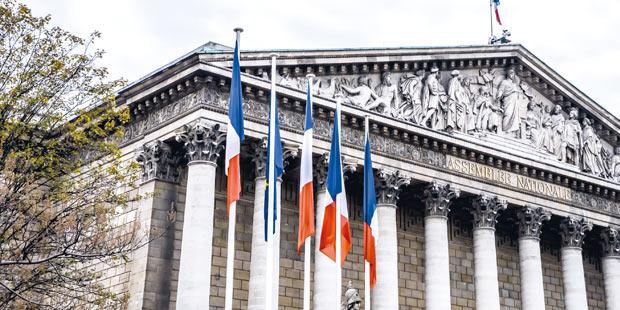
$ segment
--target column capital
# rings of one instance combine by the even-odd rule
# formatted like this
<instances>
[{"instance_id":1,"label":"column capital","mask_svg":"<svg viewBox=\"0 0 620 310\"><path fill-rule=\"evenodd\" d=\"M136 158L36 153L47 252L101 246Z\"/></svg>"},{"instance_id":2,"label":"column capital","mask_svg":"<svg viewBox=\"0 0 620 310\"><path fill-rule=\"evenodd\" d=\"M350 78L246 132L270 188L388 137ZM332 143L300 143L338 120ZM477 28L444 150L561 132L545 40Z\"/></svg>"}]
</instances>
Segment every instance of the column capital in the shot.
<instances>
[{"instance_id":1,"label":"column capital","mask_svg":"<svg viewBox=\"0 0 620 310\"><path fill-rule=\"evenodd\" d=\"M376 175L377 185L378 200L378 204L389 204L395 206L398 200L401 189L402 186L410 184L411 178L406 176L403 176L400 171L388 169L380 169Z\"/></svg>"},{"instance_id":2,"label":"column capital","mask_svg":"<svg viewBox=\"0 0 620 310\"><path fill-rule=\"evenodd\" d=\"M495 229L499 212L507 208L507 202L499 197L483 194L473 199L472 208L471 212L474 217L474 228L488 228Z\"/></svg>"},{"instance_id":3,"label":"column capital","mask_svg":"<svg viewBox=\"0 0 620 310\"><path fill-rule=\"evenodd\" d=\"M254 165L255 178L264 178L266 173L265 168L266 170L266 163L267 141L266 137L261 139L254 139L249 142L249 147L247 151L251 161Z\"/></svg>"},{"instance_id":4,"label":"column capital","mask_svg":"<svg viewBox=\"0 0 620 310\"><path fill-rule=\"evenodd\" d=\"M330 154L331 153L327 152L322 153L317 161L315 161L313 173L314 179L317 186L317 190L324 190L326 185L327 177L327 173L329 162ZM343 176L345 180L348 178L348 174L357 171L357 162L353 160L348 157L342 156L342 162Z\"/></svg>"},{"instance_id":5,"label":"column capital","mask_svg":"<svg viewBox=\"0 0 620 310\"><path fill-rule=\"evenodd\" d=\"M550 220L551 216L551 213L541 207L535 208L527 205L517 211L517 215L519 222L519 238L528 238L539 239L543 222Z\"/></svg>"},{"instance_id":6,"label":"column capital","mask_svg":"<svg viewBox=\"0 0 620 310\"><path fill-rule=\"evenodd\" d=\"M601 243L603 250L603 255L606 257L616 257L620 258L620 233L619 229L610 226L603 229L601 233Z\"/></svg>"},{"instance_id":7,"label":"column capital","mask_svg":"<svg viewBox=\"0 0 620 310\"><path fill-rule=\"evenodd\" d=\"M450 210L449 208L453 200L460 196L460 190L451 186L450 184L445 184L435 181L433 181L425 187L422 200L425 205L425 216L436 216L447 217Z\"/></svg>"},{"instance_id":8,"label":"column capital","mask_svg":"<svg viewBox=\"0 0 620 310\"><path fill-rule=\"evenodd\" d=\"M591 230L593 226L591 222L586 219L582 217L578 218L571 216L563 219L560 225L560 230L562 241L562 247L565 248L572 247L581 248L583 244L585 233Z\"/></svg>"},{"instance_id":9,"label":"column capital","mask_svg":"<svg viewBox=\"0 0 620 310\"><path fill-rule=\"evenodd\" d=\"M210 122L204 119L201 119L185 125L177 131L175 137L176 141L183 143L186 152L186 156L190 162L195 161L209 161L215 164L221 152L225 147L226 133L222 129L220 124Z\"/></svg>"},{"instance_id":10,"label":"column capital","mask_svg":"<svg viewBox=\"0 0 620 310\"><path fill-rule=\"evenodd\" d=\"M144 144L144 145L136 150L135 160L140 164L142 173L142 182L146 182L155 179L174 183L178 183L180 178L180 173L178 165L179 161L179 158L175 157L171 148L167 143L159 140L155 140Z\"/></svg>"}]
</instances>

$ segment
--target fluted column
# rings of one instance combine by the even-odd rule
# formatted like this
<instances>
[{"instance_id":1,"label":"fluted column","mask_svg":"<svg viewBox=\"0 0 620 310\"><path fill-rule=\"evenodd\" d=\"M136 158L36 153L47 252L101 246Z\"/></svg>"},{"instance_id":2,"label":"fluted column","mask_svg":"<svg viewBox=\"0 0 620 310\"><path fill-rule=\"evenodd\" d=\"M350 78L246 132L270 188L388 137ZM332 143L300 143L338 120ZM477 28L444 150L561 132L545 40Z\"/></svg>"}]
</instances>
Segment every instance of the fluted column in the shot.
<instances>
[{"instance_id":1,"label":"fluted column","mask_svg":"<svg viewBox=\"0 0 620 310\"><path fill-rule=\"evenodd\" d=\"M376 174L377 194L377 205L376 214L378 222L378 234L376 242L377 280L375 288L372 291L372 309L389 309L391 310L399 308L398 269L398 252L397 239L396 206L402 186L410 184L410 178L404 176L398 171L383 169Z\"/></svg>"},{"instance_id":2,"label":"fluted column","mask_svg":"<svg viewBox=\"0 0 620 310\"><path fill-rule=\"evenodd\" d=\"M540 246L540 235L543 222L548 221L551 217L551 213L540 207L536 208L526 206L519 210L517 214L519 222L519 255L521 286L521 298L523 310L536 310L545 308L543 277Z\"/></svg>"},{"instance_id":3,"label":"fluted column","mask_svg":"<svg viewBox=\"0 0 620 310\"><path fill-rule=\"evenodd\" d=\"M618 228L611 227L607 227L601 233L603 253L602 264L603 270L605 291L606 309L611 310L620 310L620 233Z\"/></svg>"},{"instance_id":4,"label":"fluted column","mask_svg":"<svg viewBox=\"0 0 620 310\"><path fill-rule=\"evenodd\" d=\"M178 309L204 309L208 307L210 294L213 226L214 221L216 162L219 155L224 148L225 134L221 131L220 124L213 124L201 119L185 126L176 133L176 140L184 144L188 161L188 175L180 260L176 307Z\"/></svg>"},{"instance_id":5,"label":"fluted column","mask_svg":"<svg viewBox=\"0 0 620 310\"><path fill-rule=\"evenodd\" d=\"M562 272L564 288L564 294L566 310L588 310L586 288L582 254L582 250L583 240L586 232L592 230L592 224L584 218L577 218L570 216L562 221L560 225L560 229L562 240L561 256L562 266Z\"/></svg>"},{"instance_id":6,"label":"fluted column","mask_svg":"<svg viewBox=\"0 0 620 310\"><path fill-rule=\"evenodd\" d=\"M448 226L447 222L448 218L449 208L453 199L458 197L461 193L456 189L452 188L449 184L441 184L437 182L432 182L425 189L423 195L423 200L425 207L425 212L424 225L425 233L424 237L425 243L425 304L427 310L442 310L451 308L450 280L449 261Z\"/></svg>"},{"instance_id":7,"label":"fluted column","mask_svg":"<svg viewBox=\"0 0 620 310\"><path fill-rule=\"evenodd\" d=\"M500 305L497 266L495 235L495 227L499 212L507 208L507 202L498 198L484 194L475 198L472 205L473 207L471 211L474 217L473 241L474 243L474 273L476 304L476 309L481 310L500 310Z\"/></svg>"}]
</instances>

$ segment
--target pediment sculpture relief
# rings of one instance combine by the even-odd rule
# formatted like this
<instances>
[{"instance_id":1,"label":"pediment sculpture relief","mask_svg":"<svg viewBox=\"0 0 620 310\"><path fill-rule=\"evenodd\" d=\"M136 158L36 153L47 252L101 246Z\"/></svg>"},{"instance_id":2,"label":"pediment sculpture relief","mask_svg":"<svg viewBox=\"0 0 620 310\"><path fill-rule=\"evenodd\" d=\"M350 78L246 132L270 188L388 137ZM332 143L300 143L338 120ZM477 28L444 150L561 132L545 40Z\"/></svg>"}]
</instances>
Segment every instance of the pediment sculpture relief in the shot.
<instances>
[{"instance_id":1,"label":"pediment sculpture relief","mask_svg":"<svg viewBox=\"0 0 620 310\"><path fill-rule=\"evenodd\" d=\"M620 182L620 148L612 149L610 145L600 139L592 126L592 121L586 117L581 117L575 107L566 110L540 95L517 75L514 68L501 68L458 71L440 71L436 66L427 71L421 69L414 72L397 72L384 71L380 73L321 77L314 79L313 91L318 95L333 99L337 93L345 96L343 103L437 130L473 135L484 138L488 137L531 148L533 153L548 158L553 158L596 176ZM299 77L293 77L288 73L279 78L279 84L306 91L306 79Z\"/></svg>"}]
</instances>

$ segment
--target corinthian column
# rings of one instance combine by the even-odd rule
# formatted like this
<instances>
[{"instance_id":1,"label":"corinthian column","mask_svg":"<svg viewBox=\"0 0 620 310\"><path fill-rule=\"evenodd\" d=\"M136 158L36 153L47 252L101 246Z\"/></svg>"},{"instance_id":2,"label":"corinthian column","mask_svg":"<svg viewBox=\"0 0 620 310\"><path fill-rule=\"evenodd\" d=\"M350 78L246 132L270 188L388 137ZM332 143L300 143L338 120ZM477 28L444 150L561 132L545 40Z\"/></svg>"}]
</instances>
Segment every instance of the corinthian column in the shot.
<instances>
[{"instance_id":1,"label":"corinthian column","mask_svg":"<svg viewBox=\"0 0 620 310\"><path fill-rule=\"evenodd\" d=\"M372 291L372 309L399 309L398 286L398 254L397 239L396 206L402 186L410 184L410 178L402 176L398 171L383 169L378 172L377 177L377 205L376 214L378 222L378 234L376 242L377 280L375 288Z\"/></svg>"},{"instance_id":2,"label":"corinthian column","mask_svg":"<svg viewBox=\"0 0 620 310\"><path fill-rule=\"evenodd\" d=\"M423 200L425 207L425 214L424 223L425 233L424 237L425 243L425 301L426 309L431 310L442 310L451 308L449 260L448 228L447 224L449 209L453 199L458 197L461 193L456 189L452 188L449 184L441 184L437 182L432 182L425 189L423 195Z\"/></svg>"},{"instance_id":3,"label":"corinthian column","mask_svg":"<svg viewBox=\"0 0 620 310\"><path fill-rule=\"evenodd\" d=\"M476 309L481 310L500 310L500 305L497 266L495 235L495 227L500 211L507 208L507 202L498 198L484 194L473 199L473 207L471 211L474 217L473 241L474 243L474 275L476 299Z\"/></svg>"},{"instance_id":4,"label":"corinthian column","mask_svg":"<svg viewBox=\"0 0 620 310\"><path fill-rule=\"evenodd\" d=\"M521 284L521 298L523 310L531 310L544 309L545 305L543 279L540 245L540 235L543 222L548 221L551 217L551 213L541 208L534 208L526 206L517 212L519 223L519 255Z\"/></svg>"},{"instance_id":5,"label":"corinthian column","mask_svg":"<svg viewBox=\"0 0 620 310\"><path fill-rule=\"evenodd\" d=\"M210 123L205 120L201 119L191 124L183 126L176 134L176 140L184 144L188 161L188 176L181 249L179 274L176 305L176 309L205 309L209 304L211 273L213 227L214 221L216 162L219 155L224 147L225 135L221 130L220 125Z\"/></svg>"},{"instance_id":6,"label":"corinthian column","mask_svg":"<svg viewBox=\"0 0 620 310\"><path fill-rule=\"evenodd\" d=\"M564 294L566 310L584 310L588 309L584 270L583 265L582 251L583 239L586 232L592 230L592 224L584 218L575 218L570 216L562 221L560 226L562 241L561 255L564 290Z\"/></svg>"},{"instance_id":7,"label":"corinthian column","mask_svg":"<svg viewBox=\"0 0 620 310\"><path fill-rule=\"evenodd\" d=\"M601 234L603 251L604 256L602 260L605 290L606 309L611 310L620 310L620 234L618 228L606 227Z\"/></svg>"}]
</instances>

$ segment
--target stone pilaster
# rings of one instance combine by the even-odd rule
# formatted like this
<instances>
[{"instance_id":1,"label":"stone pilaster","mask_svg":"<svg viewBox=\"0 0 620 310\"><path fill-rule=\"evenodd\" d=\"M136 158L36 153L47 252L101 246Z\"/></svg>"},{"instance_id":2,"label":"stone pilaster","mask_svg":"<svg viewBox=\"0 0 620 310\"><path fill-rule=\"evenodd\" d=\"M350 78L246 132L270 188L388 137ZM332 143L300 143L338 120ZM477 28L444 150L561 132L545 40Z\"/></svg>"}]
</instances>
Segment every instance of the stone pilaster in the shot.
<instances>
[{"instance_id":1,"label":"stone pilaster","mask_svg":"<svg viewBox=\"0 0 620 310\"><path fill-rule=\"evenodd\" d=\"M405 177L398 171L383 169L376 174L377 204L376 214L378 222L378 240L376 240L377 280L375 288L372 291L372 296L371 301L373 309L398 309L399 304L398 275L398 257L396 211L396 206L402 187L407 185L411 182L411 177Z\"/></svg>"},{"instance_id":2,"label":"stone pilaster","mask_svg":"<svg viewBox=\"0 0 620 310\"><path fill-rule=\"evenodd\" d=\"M209 305L211 274L213 227L214 221L216 162L225 145L225 134L218 124L201 119L190 124L183 126L176 134L176 140L183 143L188 161L188 175L180 260L176 307L178 309L203 309Z\"/></svg>"},{"instance_id":3,"label":"stone pilaster","mask_svg":"<svg viewBox=\"0 0 620 310\"><path fill-rule=\"evenodd\" d=\"M565 304L567 310L579 310L588 309L582 253L582 248L585 233L592 229L592 224L584 218L575 218L570 216L562 221L560 225L560 229L562 242L561 254Z\"/></svg>"},{"instance_id":4,"label":"stone pilaster","mask_svg":"<svg viewBox=\"0 0 620 310\"><path fill-rule=\"evenodd\" d=\"M451 202L460 195L460 191L454 188L449 184L444 184L436 182L432 182L425 187L423 194L423 200L425 211L424 225L425 231L424 237L425 243L425 301L426 309L433 310L451 309L451 304L449 260L448 229L447 221Z\"/></svg>"},{"instance_id":5,"label":"stone pilaster","mask_svg":"<svg viewBox=\"0 0 620 310\"><path fill-rule=\"evenodd\" d=\"M548 221L551 217L551 213L540 207L536 208L525 206L517 212L519 228L519 256L521 283L526 283L526 285L521 285L522 307L523 310L545 309L544 289L540 245L540 235L543 222Z\"/></svg>"},{"instance_id":6,"label":"stone pilaster","mask_svg":"<svg viewBox=\"0 0 620 310\"><path fill-rule=\"evenodd\" d=\"M605 291L606 308L612 310L620 310L620 297L618 293L620 292L620 232L618 228L610 227L605 227L601 234L603 253L602 263L604 279Z\"/></svg>"},{"instance_id":7,"label":"stone pilaster","mask_svg":"<svg viewBox=\"0 0 620 310\"><path fill-rule=\"evenodd\" d=\"M500 310L500 305L497 266L495 235L495 227L500 211L507 209L507 202L495 196L491 196L484 194L475 198L472 205L472 212L474 219L474 229L473 233L474 249L474 262L476 302L476 309L483 310Z\"/></svg>"}]
</instances>

